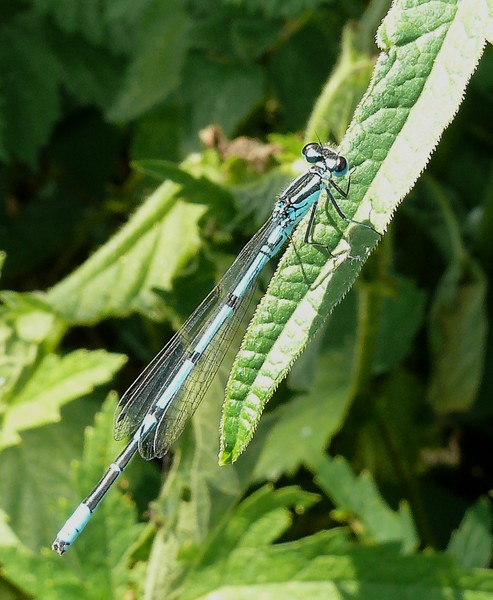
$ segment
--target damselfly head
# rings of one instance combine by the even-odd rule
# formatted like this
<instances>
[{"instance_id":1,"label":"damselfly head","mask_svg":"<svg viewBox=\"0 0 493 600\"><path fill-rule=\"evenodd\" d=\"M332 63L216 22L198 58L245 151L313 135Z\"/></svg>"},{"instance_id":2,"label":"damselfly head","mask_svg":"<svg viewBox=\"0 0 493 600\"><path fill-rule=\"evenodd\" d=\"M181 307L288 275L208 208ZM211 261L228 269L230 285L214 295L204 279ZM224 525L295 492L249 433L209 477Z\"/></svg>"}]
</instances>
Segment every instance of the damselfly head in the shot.
<instances>
[{"instance_id":1,"label":"damselfly head","mask_svg":"<svg viewBox=\"0 0 493 600\"><path fill-rule=\"evenodd\" d=\"M313 142L308 144L303 148L302 153L306 161L311 164L319 164L340 178L348 172L348 164L346 159L331 148L319 143Z\"/></svg>"}]
</instances>

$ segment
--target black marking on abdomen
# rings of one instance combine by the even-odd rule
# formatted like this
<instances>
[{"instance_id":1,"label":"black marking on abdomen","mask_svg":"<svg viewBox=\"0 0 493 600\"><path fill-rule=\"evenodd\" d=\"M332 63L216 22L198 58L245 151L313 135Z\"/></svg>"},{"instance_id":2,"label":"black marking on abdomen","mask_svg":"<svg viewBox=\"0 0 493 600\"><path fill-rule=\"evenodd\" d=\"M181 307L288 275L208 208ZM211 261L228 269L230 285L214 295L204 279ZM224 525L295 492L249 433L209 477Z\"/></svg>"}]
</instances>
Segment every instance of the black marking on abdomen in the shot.
<instances>
[{"instance_id":1,"label":"black marking on abdomen","mask_svg":"<svg viewBox=\"0 0 493 600\"><path fill-rule=\"evenodd\" d=\"M199 360L202 355L202 353L197 351L194 351L189 358L190 362L191 362L195 365L197 364Z\"/></svg>"},{"instance_id":2,"label":"black marking on abdomen","mask_svg":"<svg viewBox=\"0 0 493 600\"><path fill-rule=\"evenodd\" d=\"M233 292L229 293L226 301L226 305L232 309L234 310L238 304L239 300L239 297L234 294L232 293Z\"/></svg>"}]
</instances>

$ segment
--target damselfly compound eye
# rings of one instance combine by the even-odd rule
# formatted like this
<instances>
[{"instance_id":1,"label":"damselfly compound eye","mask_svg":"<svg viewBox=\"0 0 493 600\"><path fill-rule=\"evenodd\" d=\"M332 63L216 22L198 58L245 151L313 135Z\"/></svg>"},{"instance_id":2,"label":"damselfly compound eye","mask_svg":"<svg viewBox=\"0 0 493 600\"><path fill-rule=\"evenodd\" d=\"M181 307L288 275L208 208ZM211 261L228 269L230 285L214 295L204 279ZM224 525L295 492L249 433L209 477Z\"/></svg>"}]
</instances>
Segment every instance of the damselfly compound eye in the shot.
<instances>
[{"instance_id":1,"label":"damselfly compound eye","mask_svg":"<svg viewBox=\"0 0 493 600\"><path fill-rule=\"evenodd\" d=\"M343 177L347 172L348 170L348 163L344 156L339 155L336 160L335 163L333 171L335 175Z\"/></svg>"},{"instance_id":2,"label":"damselfly compound eye","mask_svg":"<svg viewBox=\"0 0 493 600\"><path fill-rule=\"evenodd\" d=\"M318 143L312 143L307 144L303 149L302 153L304 157L307 162L313 164L323 160L323 150L322 146Z\"/></svg>"}]
</instances>

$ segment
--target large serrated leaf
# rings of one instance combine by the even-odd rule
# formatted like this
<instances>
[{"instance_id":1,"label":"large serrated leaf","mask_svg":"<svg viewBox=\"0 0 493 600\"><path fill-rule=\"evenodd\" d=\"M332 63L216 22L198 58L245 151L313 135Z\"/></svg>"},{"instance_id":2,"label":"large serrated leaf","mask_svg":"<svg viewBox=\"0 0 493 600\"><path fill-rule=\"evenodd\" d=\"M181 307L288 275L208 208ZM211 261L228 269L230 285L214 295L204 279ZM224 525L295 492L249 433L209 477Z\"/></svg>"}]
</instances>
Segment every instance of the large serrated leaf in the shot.
<instances>
[{"instance_id":1,"label":"large serrated leaf","mask_svg":"<svg viewBox=\"0 0 493 600\"><path fill-rule=\"evenodd\" d=\"M158 520L161 524L156 533L148 565L146 584L146 599L162 596L176 598L178 584L203 554L208 556L208 546L215 546L215 533L223 529L225 521L250 484L253 458L256 444L252 446L253 452L245 456L245 460L225 468L219 467L214 459L218 451L217 428L221 410L220 401L226 382L233 356L231 350L191 421L182 435L174 457L172 469L167 478L160 499L155 505Z\"/></svg>"},{"instance_id":2,"label":"large serrated leaf","mask_svg":"<svg viewBox=\"0 0 493 600\"><path fill-rule=\"evenodd\" d=\"M46 295L46 300L68 321L74 324L91 324L110 316L124 316L135 310L153 316L160 301L155 289L169 289L174 275L196 253L200 243L197 224L206 209L202 206L186 204L179 200L181 187L171 182L165 182L151 195L123 228L78 269L51 289Z\"/></svg>"},{"instance_id":3,"label":"large serrated leaf","mask_svg":"<svg viewBox=\"0 0 493 600\"><path fill-rule=\"evenodd\" d=\"M356 221L368 223L376 231L383 232L400 202L417 180L444 130L458 110L466 86L480 58L485 42L486 6L473 0L446 2L422 2L416 1L396 1L379 29L377 40L382 50L369 88L340 147L353 169L350 199L340 203L346 215ZM314 232L314 240L327 245L330 255L321 248L301 244L307 224L303 222L293 240L293 245L285 255L248 331L232 371L223 416L221 462L226 463L236 460L250 440L265 405L295 359L335 305L339 302L355 279L365 259L380 238L371 228L338 219L329 205L319 211L319 221ZM266 327L277 332L268 340L262 335Z\"/></svg>"},{"instance_id":4,"label":"large serrated leaf","mask_svg":"<svg viewBox=\"0 0 493 600\"><path fill-rule=\"evenodd\" d=\"M82 349L73 352L61 358L53 354L47 355L38 366L35 373L15 396L3 415L2 426L0 433L0 449L17 444L21 441L20 435L22 431L42 426L60 420L60 410L67 403L92 391L95 386L108 382L127 360L124 355L110 354L102 350L92 352Z\"/></svg>"}]
</instances>

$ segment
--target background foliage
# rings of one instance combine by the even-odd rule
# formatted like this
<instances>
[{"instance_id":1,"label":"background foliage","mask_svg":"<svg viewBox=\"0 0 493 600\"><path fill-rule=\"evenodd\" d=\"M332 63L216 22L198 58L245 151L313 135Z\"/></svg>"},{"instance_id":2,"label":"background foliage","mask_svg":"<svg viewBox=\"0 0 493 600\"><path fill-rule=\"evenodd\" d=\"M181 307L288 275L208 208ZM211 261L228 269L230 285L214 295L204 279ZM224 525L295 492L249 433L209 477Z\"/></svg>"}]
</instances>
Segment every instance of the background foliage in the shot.
<instances>
[{"instance_id":1,"label":"background foliage","mask_svg":"<svg viewBox=\"0 0 493 600\"><path fill-rule=\"evenodd\" d=\"M275 195L294 175L305 128L308 138L341 141L355 108L367 88L377 54L374 33L389 7L387 2L194 0L90 1L4 0L0 9L0 147L2 298L0 329L0 598L7 598L218 598L394 598L398 592L424 598L492 598L491 535L492 343L488 328L491 305L493 183L491 102L493 94L493 54L488 45L470 82L460 111L354 286L276 392L248 449L233 466L217 466L219 414L230 365L238 340L170 461L160 462L135 461L68 555L61 559L47 549L64 518L91 488L121 447L112 440L113 388L122 392L203 298L269 212ZM396 20L428 9L452 23L457 2L397 1ZM407 98L406 75L392 97L373 94L378 107ZM404 47L419 38L410 19L402 29ZM422 132L415 131L416 154L404 154L404 163L418 160ZM372 145L375 162L386 158L380 137ZM379 42L392 44L389 21ZM432 102L438 112L445 103L445 91ZM264 290L273 270L272 265L258 286ZM480 13L484 2L467 0Z\"/></svg>"}]
</instances>

